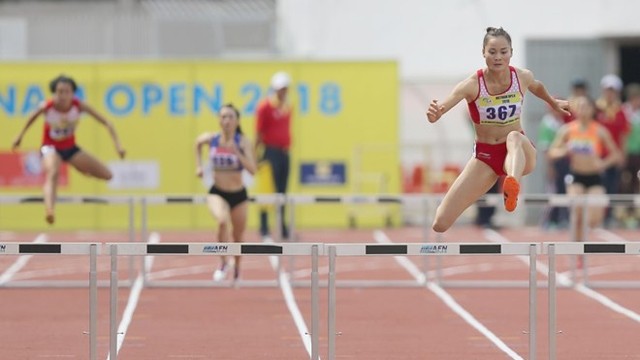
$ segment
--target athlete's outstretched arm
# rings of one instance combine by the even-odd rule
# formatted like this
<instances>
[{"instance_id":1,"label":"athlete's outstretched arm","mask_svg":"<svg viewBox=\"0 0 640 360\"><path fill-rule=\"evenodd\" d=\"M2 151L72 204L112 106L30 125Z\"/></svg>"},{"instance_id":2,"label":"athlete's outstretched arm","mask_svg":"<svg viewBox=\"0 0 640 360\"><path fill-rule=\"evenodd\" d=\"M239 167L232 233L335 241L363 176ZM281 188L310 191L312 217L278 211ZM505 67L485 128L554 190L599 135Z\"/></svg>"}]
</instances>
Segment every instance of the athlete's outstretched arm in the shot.
<instances>
[{"instance_id":1,"label":"athlete's outstretched arm","mask_svg":"<svg viewBox=\"0 0 640 360\"><path fill-rule=\"evenodd\" d=\"M196 162L196 176L201 177L203 176L202 159L201 150L202 146L210 142L214 135L213 133L203 133L196 138L195 146L194 146Z\"/></svg>"},{"instance_id":2,"label":"athlete's outstretched arm","mask_svg":"<svg viewBox=\"0 0 640 360\"><path fill-rule=\"evenodd\" d=\"M38 116L40 116L44 111L44 103L43 103L34 111L32 113L29 117L25 125L12 144L12 150L15 150L14 151L18 149L21 143L23 137L30 126L34 123Z\"/></svg>"},{"instance_id":3,"label":"athlete's outstretched arm","mask_svg":"<svg viewBox=\"0 0 640 360\"><path fill-rule=\"evenodd\" d=\"M568 101L556 99L551 96L542 82L536 79L531 71L526 69L521 69L521 75L524 79L528 85L527 89L533 94L537 97L546 102L552 109L561 113L567 116L571 115L569 111L568 112L569 105Z\"/></svg>"},{"instance_id":4,"label":"athlete's outstretched arm","mask_svg":"<svg viewBox=\"0 0 640 360\"><path fill-rule=\"evenodd\" d=\"M122 160L125 156L126 152L121 145L113 124L87 104L84 102L80 102L80 106L81 110L86 112L92 116L96 120L105 126L108 130L111 136L115 146L117 152Z\"/></svg>"},{"instance_id":5,"label":"athlete's outstretched arm","mask_svg":"<svg viewBox=\"0 0 640 360\"><path fill-rule=\"evenodd\" d=\"M247 138L243 137L241 141L240 146L242 148L242 152L236 147L234 147L234 150L243 167L250 173L253 175L256 172L257 168L253 151L253 148L250 141Z\"/></svg>"},{"instance_id":6,"label":"athlete's outstretched arm","mask_svg":"<svg viewBox=\"0 0 640 360\"><path fill-rule=\"evenodd\" d=\"M623 159L623 153L616 144L613 139L609 131L602 126L598 129L598 134L608 151L608 155L603 159L601 164L602 168L601 171L604 171L611 166L615 164L619 164Z\"/></svg>"},{"instance_id":7,"label":"athlete's outstretched arm","mask_svg":"<svg viewBox=\"0 0 640 360\"><path fill-rule=\"evenodd\" d=\"M437 99L432 100L426 113L427 118L430 123L433 123L437 121L447 112L462 100L468 97L471 92L473 92L473 88L477 81L472 77L470 77L457 84L452 91L451 94L446 97L444 101L440 103Z\"/></svg>"}]
</instances>

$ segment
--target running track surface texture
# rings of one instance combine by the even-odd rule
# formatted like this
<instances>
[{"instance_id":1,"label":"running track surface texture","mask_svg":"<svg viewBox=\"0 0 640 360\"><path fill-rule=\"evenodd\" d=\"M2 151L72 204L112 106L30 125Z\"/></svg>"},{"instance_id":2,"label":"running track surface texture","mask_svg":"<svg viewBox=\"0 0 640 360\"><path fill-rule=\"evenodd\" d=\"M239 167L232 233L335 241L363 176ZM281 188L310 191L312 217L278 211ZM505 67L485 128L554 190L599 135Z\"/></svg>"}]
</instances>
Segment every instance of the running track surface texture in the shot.
<instances>
[{"instance_id":1,"label":"running track surface texture","mask_svg":"<svg viewBox=\"0 0 640 360\"><path fill-rule=\"evenodd\" d=\"M528 355L528 287L441 287L433 283L424 287L338 287L336 297L336 359L526 359ZM287 288L286 281L279 287L121 287L118 293L119 359L308 359L309 330L311 322L311 294L309 288L297 287ZM87 359L89 350L88 324L89 293L87 288L27 288L1 287L0 359ZM557 289L557 359L640 359L640 289L588 288L577 286ZM0 256L0 283L22 280L80 280L88 278L89 262L84 256ZM528 260L517 256L476 256L440 256L443 280L529 280ZM415 280L424 265L424 257L338 257L336 264L336 280ZM300 232L300 242L337 243L422 243L423 230L419 228L324 230L305 230ZM165 280L209 280L220 259L210 256L157 256L147 260L149 278L159 282ZM499 232L471 227L456 227L442 236L444 242L528 242L569 241L568 232L546 232L538 228L503 229ZM640 256L595 255L587 259L590 280L640 280ZM2 242L126 242L126 233L97 232L0 233ZM277 279L274 259L266 256L245 256L242 260L241 280ZM98 298L98 359L107 359L109 350L109 288L100 287ZM548 292L541 286L537 292L537 355L540 360L548 358ZM214 242L212 233L161 232L152 232L148 240L154 242ZM610 242L638 241L638 231L596 230L590 234L591 241ZM327 359L327 288L320 288L320 359ZM287 259L293 280L309 280L311 263L309 258L298 257L292 262ZM557 265L559 284L573 261L570 256L558 256ZM109 257L98 257L98 280L109 280ZM538 281L545 281L546 256L538 256ZM327 280L328 260L321 256L319 266L321 284ZM120 280L128 279L127 257L119 259ZM257 235L248 233L246 242L259 242Z\"/></svg>"}]
</instances>

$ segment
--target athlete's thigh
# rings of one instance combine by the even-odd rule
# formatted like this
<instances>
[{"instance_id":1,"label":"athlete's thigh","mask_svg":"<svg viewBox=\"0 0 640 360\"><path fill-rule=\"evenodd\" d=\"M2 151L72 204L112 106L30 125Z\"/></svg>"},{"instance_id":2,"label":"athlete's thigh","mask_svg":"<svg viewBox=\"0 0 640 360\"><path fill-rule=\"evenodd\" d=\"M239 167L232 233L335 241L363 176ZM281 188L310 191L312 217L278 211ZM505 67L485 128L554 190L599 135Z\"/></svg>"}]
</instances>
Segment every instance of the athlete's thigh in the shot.
<instances>
[{"instance_id":1,"label":"athlete's thigh","mask_svg":"<svg viewBox=\"0 0 640 360\"><path fill-rule=\"evenodd\" d=\"M103 179L107 179L111 177L111 171L100 161L92 155L87 152L83 150L81 150L74 155L68 162L72 165L79 171L83 173L91 175L95 177Z\"/></svg>"},{"instance_id":2,"label":"athlete's thigh","mask_svg":"<svg viewBox=\"0 0 640 360\"><path fill-rule=\"evenodd\" d=\"M537 151L530 140L526 136L522 135L523 137L523 144L522 146L525 157L525 165L523 175L527 175L535 169L537 160Z\"/></svg>"},{"instance_id":3,"label":"athlete's thigh","mask_svg":"<svg viewBox=\"0 0 640 360\"><path fill-rule=\"evenodd\" d=\"M46 173L57 173L62 163L62 160L59 154L55 150L46 152L42 156L42 160L41 160L43 168Z\"/></svg>"},{"instance_id":4,"label":"athlete's thigh","mask_svg":"<svg viewBox=\"0 0 640 360\"><path fill-rule=\"evenodd\" d=\"M593 226L600 224L604 218L605 212L606 207L600 206L596 206L590 205L588 213L589 219L589 223ZM592 186L587 189L587 195L606 195L606 190L603 186L597 185L599 186Z\"/></svg>"},{"instance_id":5,"label":"athlete's thigh","mask_svg":"<svg viewBox=\"0 0 640 360\"><path fill-rule=\"evenodd\" d=\"M234 233L243 232L246 226L248 209L248 201L244 201L234 207L231 211L231 220L234 231Z\"/></svg>"},{"instance_id":6,"label":"athlete's thigh","mask_svg":"<svg viewBox=\"0 0 640 360\"><path fill-rule=\"evenodd\" d=\"M208 208L211 214L218 222L218 223L226 221L229 219L229 206L225 200L221 196L217 195L209 194L206 199Z\"/></svg>"},{"instance_id":7,"label":"athlete's thigh","mask_svg":"<svg viewBox=\"0 0 640 360\"><path fill-rule=\"evenodd\" d=\"M446 217L452 216L457 217L480 197L485 194L495 183L498 177L492 169L486 164L477 159L472 158L467 164L460 175L456 179L449 190L446 194L438 210L441 216Z\"/></svg>"},{"instance_id":8,"label":"athlete's thigh","mask_svg":"<svg viewBox=\"0 0 640 360\"><path fill-rule=\"evenodd\" d=\"M580 183L572 183L567 185L566 190L567 195L572 195L577 196L584 195L586 191L586 190L584 185ZM583 206L581 205L576 205L571 208L575 211L575 215L576 219L581 220L582 220L582 210Z\"/></svg>"}]
</instances>

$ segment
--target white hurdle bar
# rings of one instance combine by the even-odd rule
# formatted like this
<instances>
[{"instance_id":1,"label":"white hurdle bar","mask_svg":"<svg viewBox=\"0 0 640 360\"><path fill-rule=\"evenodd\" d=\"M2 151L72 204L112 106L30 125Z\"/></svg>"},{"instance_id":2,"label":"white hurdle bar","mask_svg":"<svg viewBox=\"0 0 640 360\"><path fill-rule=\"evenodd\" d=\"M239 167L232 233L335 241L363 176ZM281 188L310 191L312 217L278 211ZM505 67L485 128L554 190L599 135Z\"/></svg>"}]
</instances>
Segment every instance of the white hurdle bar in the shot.
<instances>
[{"instance_id":1,"label":"white hurdle bar","mask_svg":"<svg viewBox=\"0 0 640 360\"><path fill-rule=\"evenodd\" d=\"M295 194L264 194L250 197L250 201L259 204L270 204L279 207L286 205L288 209L290 239L295 239L295 206L309 204L398 204L419 203L425 208L425 217L422 241L426 243L431 242L431 219L430 215L444 196L443 194L371 194L317 195ZM640 205L640 195L617 194L611 195L596 195L590 194L578 196L562 194L520 194L520 202L526 205L545 205L574 208L578 206ZM443 280L441 269L441 258L437 257L435 263L436 282L445 288L460 287L494 287L499 288L528 287L526 281L500 280ZM147 204L205 204L207 195L176 194L165 196L144 196L140 197L142 213L142 239L146 239L147 229ZM398 287L415 286L415 282L409 281L360 280L358 281L338 281L336 285L350 287L355 286L366 287L391 286ZM477 206L500 206L504 200L502 194L487 194L476 201ZM166 281L151 281L150 286L212 286L208 283L195 281L190 283ZM287 266L287 271L293 271L295 257L290 257ZM300 281L292 280L292 286L308 286L308 281ZM280 230L280 211L276 211L276 228ZM571 277L576 279L576 264L571 267ZM575 228L571 227L570 241L575 241ZM274 284L262 282L254 286L274 286ZM425 257L424 271L426 277L428 269L428 263ZM546 281L541 280L537 286L546 286ZM148 282L143 265L143 276L146 284ZM281 234L277 233L276 241L282 240ZM640 286L637 282L626 285ZM582 275L586 280L586 268ZM621 282L612 286L624 286ZM607 286L598 282L597 286ZM585 237L589 233L585 228ZM282 268L282 261L277 265ZM440 241L437 235L435 241Z\"/></svg>"},{"instance_id":2,"label":"white hurdle bar","mask_svg":"<svg viewBox=\"0 0 640 360\"><path fill-rule=\"evenodd\" d=\"M549 360L555 360L557 344L556 340L557 328L557 314L556 310L557 298L556 285L557 281L556 276L556 255L640 255L640 243L542 243L543 253L547 254L549 259L548 274L548 286L549 290L548 294L549 320L548 338L549 346Z\"/></svg>"},{"instance_id":3,"label":"white hurdle bar","mask_svg":"<svg viewBox=\"0 0 640 360\"><path fill-rule=\"evenodd\" d=\"M342 256L441 256L464 255L529 255L529 261L529 355L528 359L536 360L537 310L537 287L536 256L541 253L541 246L537 243L515 243L493 244L463 243L436 243L382 244L377 243L373 244L327 244L325 252L329 256L328 315L328 360L336 360L336 337L339 333L336 327L336 281L335 268L336 258Z\"/></svg>"},{"instance_id":4,"label":"white hurdle bar","mask_svg":"<svg viewBox=\"0 0 640 360\"><path fill-rule=\"evenodd\" d=\"M98 293L97 270L97 257L101 252L101 245L94 243L15 243L7 242L5 243L0 243L0 256L5 255L84 255L88 255L90 268L88 281L90 294L89 307L89 329L83 333L89 335L89 360L97 360L97 297Z\"/></svg>"}]
</instances>

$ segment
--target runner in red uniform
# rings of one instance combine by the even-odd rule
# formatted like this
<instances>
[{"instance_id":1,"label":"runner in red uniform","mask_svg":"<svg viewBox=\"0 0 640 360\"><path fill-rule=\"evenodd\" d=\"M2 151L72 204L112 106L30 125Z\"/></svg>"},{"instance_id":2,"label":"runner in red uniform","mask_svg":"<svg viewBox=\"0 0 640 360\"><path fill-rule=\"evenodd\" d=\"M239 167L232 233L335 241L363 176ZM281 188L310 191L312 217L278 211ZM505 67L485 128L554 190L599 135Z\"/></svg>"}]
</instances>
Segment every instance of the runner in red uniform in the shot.
<instances>
[{"instance_id":1,"label":"runner in red uniform","mask_svg":"<svg viewBox=\"0 0 640 360\"><path fill-rule=\"evenodd\" d=\"M74 96L77 86L72 78L61 75L50 82L50 89L53 95L51 99L42 103L29 117L24 127L12 144L14 151L18 148L26 131L40 115L44 115L45 121L41 151L43 167L46 175L44 187L45 219L49 224L53 224L55 219L54 212L59 171L62 161L70 164L83 174L105 180L112 179L112 173L103 163L87 152L78 147L75 140L75 130L84 111L108 129L120 158L124 158L126 152L122 147L112 124L87 104Z\"/></svg>"},{"instance_id":2,"label":"runner in red uniform","mask_svg":"<svg viewBox=\"0 0 640 360\"><path fill-rule=\"evenodd\" d=\"M536 151L533 145L523 133L520 120L524 95L527 90L546 102L555 110L567 115L567 102L552 98L542 83L535 79L531 71L510 66L512 47L510 35L503 29L488 27L483 42L483 54L487 67L476 72L458 84L447 98L440 104L437 99L432 101L426 114L431 123L438 121L442 116L461 101L466 99L475 130L475 141L474 156L466 165L463 171L450 188L437 210L432 229L438 232L444 232L452 225L462 212L488 191L501 175L506 175L503 185L505 207L507 211L515 211L522 176L531 172L535 168Z\"/></svg>"}]
</instances>

